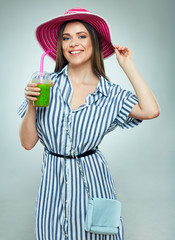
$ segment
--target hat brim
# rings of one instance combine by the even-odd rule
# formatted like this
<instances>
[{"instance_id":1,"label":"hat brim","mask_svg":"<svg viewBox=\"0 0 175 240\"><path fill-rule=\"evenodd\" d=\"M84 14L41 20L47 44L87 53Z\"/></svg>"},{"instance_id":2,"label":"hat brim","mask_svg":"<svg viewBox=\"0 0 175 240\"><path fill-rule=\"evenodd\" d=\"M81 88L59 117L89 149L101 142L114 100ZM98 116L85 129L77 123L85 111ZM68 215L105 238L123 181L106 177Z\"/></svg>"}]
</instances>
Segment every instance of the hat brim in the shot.
<instances>
[{"instance_id":1,"label":"hat brim","mask_svg":"<svg viewBox=\"0 0 175 240\"><path fill-rule=\"evenodd\" d=\"M47 49L52 49L52 52L49 53L49 55L52 59L56 61L57 45L57 40L60 28L63 23L69 20L76 20L74 19L82 20L88 23L94 27L97 31L99 33L102 45L104 59L110 56L114 53L114 49L111 40L110 30L106 20L105 20L99 16L88 12L86 13L82 12L81 14L80 12L78 13L69 14L57 17L44 23L37 27L36 32L36 36L38 41L44 50L45 51L49 50Z\"/></svg>"}]
</instances>

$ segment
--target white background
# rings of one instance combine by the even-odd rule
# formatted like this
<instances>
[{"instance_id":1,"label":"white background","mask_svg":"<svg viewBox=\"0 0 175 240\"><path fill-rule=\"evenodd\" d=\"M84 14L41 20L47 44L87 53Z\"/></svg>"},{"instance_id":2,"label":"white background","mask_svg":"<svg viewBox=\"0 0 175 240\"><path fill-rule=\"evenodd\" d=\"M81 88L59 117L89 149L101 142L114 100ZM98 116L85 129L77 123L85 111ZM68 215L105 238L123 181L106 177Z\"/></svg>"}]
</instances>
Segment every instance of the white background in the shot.
<instances>
[{"instance_id":1,"label":"white background","mask_svg":"<svg viewBox=\"0 0 175 240\"><path fill-rule=\"evenodd\" d=\"M43 51L37 42L35 36L35 29L40 23L62 14L68 9L75 7L82 7L102 16L110 23L113 43L130 46L134 53L133 59L137 67L153 91L160 105L161 115L157 119L145 121L138 127L128 130L117 129L105 137L100 147L107 159L114 179L119 199L122 203L122 213L124 224L126 240L174 240L175 210L174 172L175 168L175 136L174 119L175 115L174 98L175 85L174 81L174 44L175 40L174 27L174 0L146 0L127 0L123 1L113 0L87 0L61 1L49 0L27 1L18 0L14 1L6 0L1 3L0 12L0 66L1 70L0 99L1 116L0 121L1 130L0 135L1 139L0 156L0 240L29 240L34 239L35 216L34 212L35 200L40 182L43 147L39 142L33 150L27 151L21 147L18 133L21 120L15 113L24 98L24 88L33 72L39 70L40 60ZM114 56L105 60L106 74L110 79L125 88L133 91L129 82L119 66ZM45 57L44 70L52 72L55 66L52 59Z\"/></svg>"}]
</instances>

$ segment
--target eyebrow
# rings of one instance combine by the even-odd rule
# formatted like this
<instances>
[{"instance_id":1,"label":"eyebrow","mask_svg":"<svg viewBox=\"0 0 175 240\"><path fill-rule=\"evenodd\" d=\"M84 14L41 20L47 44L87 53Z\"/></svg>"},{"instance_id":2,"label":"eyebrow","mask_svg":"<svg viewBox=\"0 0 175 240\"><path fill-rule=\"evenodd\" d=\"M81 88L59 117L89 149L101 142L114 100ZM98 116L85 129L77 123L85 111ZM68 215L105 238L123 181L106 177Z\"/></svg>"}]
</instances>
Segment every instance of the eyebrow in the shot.
<instances>
[{"instance_id":1,"label":"eyebrow","mask_svg":"<svg viewBox=\"0 0 175 240\"><path fill-rule=\"evenodd\" d=\"M82 31L80 32L75 33L78 34L76 35L82 34L82 33L87 35L87 33ZM68 33L63 33L63 35L70 35L68 36L72 35Z\"/></svg>"}]
</instances>

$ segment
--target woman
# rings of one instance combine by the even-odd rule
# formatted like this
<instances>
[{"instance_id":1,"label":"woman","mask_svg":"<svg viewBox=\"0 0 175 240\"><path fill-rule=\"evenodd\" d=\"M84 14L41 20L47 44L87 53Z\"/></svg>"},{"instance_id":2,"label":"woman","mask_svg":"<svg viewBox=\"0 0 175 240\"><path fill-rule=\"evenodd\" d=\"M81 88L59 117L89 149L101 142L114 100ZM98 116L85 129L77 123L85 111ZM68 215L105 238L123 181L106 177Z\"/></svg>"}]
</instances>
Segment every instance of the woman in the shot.
<instances>
[{"instance_id":1,"label":"woman","mask_svg":"<svg viewBox=\"0 0 175 240\"><path fill-rule=\"evenodd\" d=\"M23 119L20 129L20 138L22 146L28 150L32 149L39 139L44 146L42 173L42 179L36 202L36 239L47 239L51 240L62 239L80 240L89 239L123 239L123 232L122 219L120 224L118 234L114 235L105 235L89 233L84 230L87 207L87 196L76 161L72 158L73 152L72 145L66 131L66 121L68 124L72 141L78 154L88 186L88 190L93 197L97 197L115 199L115 193L113 181L110 174L107 163L98 147L105 134L111 131L116 127L127 128L137 126L143 119L151 119L159 116L159 108L156 100L150 89L142 77L138 72L132 60L132 51L127 47L112 45L108 25L104 19L84 9L76 8L67 11L64 15L44 23L37 28L36 35L39 42L44 50L52 49L50 55L56 62L55 72L51 76L53 81L51 90L50 103L48 107L36 109L33 105L40 93L35 83L29 83L25 89L25 96L26 100L18 110ZM107 80L102 59L115 53L120 66L126 74L135 91L136 96ZM59 91L61 92L63 101L62 103Z\"/></svg>"}]
</instances>

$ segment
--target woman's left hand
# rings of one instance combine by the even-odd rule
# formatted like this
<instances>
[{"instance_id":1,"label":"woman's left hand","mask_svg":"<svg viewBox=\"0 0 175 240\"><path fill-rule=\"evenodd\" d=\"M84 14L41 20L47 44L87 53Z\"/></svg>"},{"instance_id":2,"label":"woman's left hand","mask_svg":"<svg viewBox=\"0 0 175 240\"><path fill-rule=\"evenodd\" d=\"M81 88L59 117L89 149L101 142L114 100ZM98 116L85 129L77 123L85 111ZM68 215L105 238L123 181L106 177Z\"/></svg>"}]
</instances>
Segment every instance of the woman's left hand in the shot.
<instances>
[{"instance_id":1,"label":"woman's left hand","mask_svg":"<svg viewBox=\"0 0 175 240\"><path fill-rule=\"evenodd\" d=\"M129 48L125 46L121 46L117 45L119 46L114 45L114 49L116 56L116 57L118 61L120 66L123 67L124 67L125 64L132 58L133 54L130 48Z\"/></svg>"},{"instance_id":2,"label":"woman's left hand","mask_svg":"<svg viewBox=\"0 0 175 240\"><path fill-rule=\"evenodd\" d=\"M116 55L118 61L123 70L126 74L132 85L134 89L138 99L138 103L133 107L129 115L129 116L134 118L143 120L146 119L151 119L159 116L160 112L160 110L157 102L151 90L145 81L136 68L131 58L132 58L133 54L131 50L127 47L123 46L118 46L114 45L114 48Z\"/></svg>"}]
</instances>

